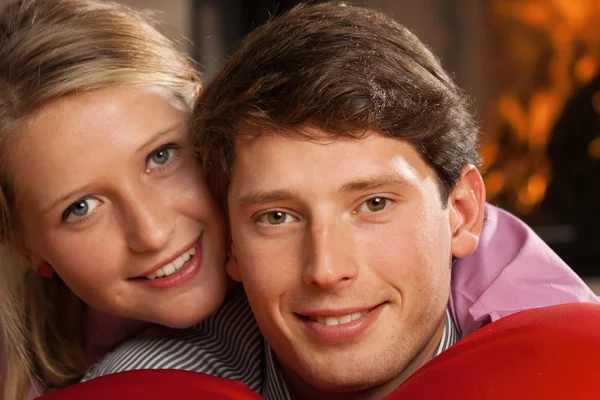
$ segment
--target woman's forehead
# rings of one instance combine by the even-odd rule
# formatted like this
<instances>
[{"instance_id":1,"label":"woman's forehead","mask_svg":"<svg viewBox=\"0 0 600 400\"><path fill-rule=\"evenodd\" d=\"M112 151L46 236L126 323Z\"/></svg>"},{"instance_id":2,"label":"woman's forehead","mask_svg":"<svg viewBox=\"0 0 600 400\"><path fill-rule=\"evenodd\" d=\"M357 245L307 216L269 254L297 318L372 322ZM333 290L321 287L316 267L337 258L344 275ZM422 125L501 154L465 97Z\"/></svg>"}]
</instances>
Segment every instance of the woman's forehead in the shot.
<instances>
[{"instance_id":1,"label":"woman's forehead","mask_svg":"<svg viewBox=\"0 0 600 400\"><path fill-rule=\"evenodd\" d=\"M183 128L187 114L174 107L159 94L149 91L131 88L118 88L91 92L80 95L64 97L48 104L38 111L28 122L11 148L13 175L22 191L47 195L68 191L70 187L83 185L86 181L105 174L112 168L123 168L147 144L161 135Z\"/></svg>"}]
</instances>

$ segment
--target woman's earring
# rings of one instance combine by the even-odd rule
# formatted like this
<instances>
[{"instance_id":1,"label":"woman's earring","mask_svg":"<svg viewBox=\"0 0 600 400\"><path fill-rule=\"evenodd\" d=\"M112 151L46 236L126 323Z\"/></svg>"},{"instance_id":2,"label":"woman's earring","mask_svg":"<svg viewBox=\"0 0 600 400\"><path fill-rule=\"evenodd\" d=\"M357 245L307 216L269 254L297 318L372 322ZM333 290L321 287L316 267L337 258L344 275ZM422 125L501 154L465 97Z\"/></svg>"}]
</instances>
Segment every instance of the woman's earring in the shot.
<instances>
[{"instance_id":1,"label":"woman's earring","mask_svg":"<svg viewBox=\"0 0 600 400\"><path fill-rule=\"evenodd\" d=\"M49 264L45 262L38 267L37 272L41 277L48 279L53 279L53 270Z\"/></svg>"}]
</instances>

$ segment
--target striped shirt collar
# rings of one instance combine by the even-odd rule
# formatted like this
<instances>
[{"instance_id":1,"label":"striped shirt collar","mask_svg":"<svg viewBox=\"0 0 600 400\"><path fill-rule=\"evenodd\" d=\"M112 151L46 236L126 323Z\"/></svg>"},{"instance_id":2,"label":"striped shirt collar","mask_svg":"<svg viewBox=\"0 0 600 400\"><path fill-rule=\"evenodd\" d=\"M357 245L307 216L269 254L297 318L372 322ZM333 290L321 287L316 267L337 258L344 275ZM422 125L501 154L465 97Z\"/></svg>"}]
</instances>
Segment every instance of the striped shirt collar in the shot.
<instances>
[{"instance_id":1,"label":"striped shirt collar","mask_svg":"<svg viewBox=\"0 0 600 400\"><path fill-rule=\"evenodd\" d=\"M263 344L265 354L264 361L265 359L263 382L263 396L265 400L293 400L294 398L281 370L272 350L265 339ZM448 309L446 308L444 329L440 342L432 358L437 356L457 342L460 338L454 322Z\"/></svg>"}]
</instances>

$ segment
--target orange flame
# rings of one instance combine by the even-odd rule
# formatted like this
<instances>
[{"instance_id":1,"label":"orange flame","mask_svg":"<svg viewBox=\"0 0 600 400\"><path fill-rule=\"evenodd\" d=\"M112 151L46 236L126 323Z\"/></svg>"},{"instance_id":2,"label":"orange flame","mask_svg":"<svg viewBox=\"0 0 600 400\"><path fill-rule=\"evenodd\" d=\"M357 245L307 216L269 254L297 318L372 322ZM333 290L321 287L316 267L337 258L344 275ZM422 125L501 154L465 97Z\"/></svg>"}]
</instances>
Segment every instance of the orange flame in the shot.
<instances>
[{"instance_id":1,"label":"orange flame","mask_svg":"<svg viewBox=\"0 0 600 400\"><path fill-rule=\"evenodd\" d=\"M489 171L485 180L489 200L501 197L522 213L529 213L543 200L547 184L551 178L551 169L545 155L547 141L566 103L575 91L591 80L600 69L600 0L493 0L489 3L492 17L492 33L498 43L491 49L492 67L496 74L499 87L494 98L482 144L482 153L484 157L484 168ZM596 139L589 147L590 155L600 158L600 140ZM600 94L593 99L594 106L600 113ZM497 144L503 142L502 148Z\"/></svg>"}]
</instances>

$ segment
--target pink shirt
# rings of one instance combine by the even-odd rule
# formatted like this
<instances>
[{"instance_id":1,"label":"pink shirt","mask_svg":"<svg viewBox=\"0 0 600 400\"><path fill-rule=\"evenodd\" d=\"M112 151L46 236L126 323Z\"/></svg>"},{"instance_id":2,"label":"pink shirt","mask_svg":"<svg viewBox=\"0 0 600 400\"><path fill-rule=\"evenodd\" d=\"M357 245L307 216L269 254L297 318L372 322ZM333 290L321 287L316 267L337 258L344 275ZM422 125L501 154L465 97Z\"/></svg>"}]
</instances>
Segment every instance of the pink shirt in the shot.
<instances>
[{"instance_id":1,"label":"pink shirt","mask_svg":"<svg viewBox=\"0 0 600 400\"><path fill-rule=\"evenodd\" d=\"M465 336L490 322L522 310L545 306L577 302L600 303L599 299L591 290L526 224L507 212L490 205L486 205L486 222L482 231L478 248L469 256L456 262L453 268L451 286L450 307L459 330Z\"/></svg>"}]
</instances>

